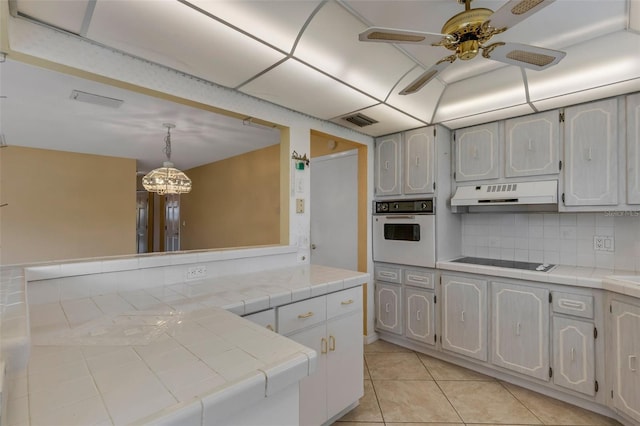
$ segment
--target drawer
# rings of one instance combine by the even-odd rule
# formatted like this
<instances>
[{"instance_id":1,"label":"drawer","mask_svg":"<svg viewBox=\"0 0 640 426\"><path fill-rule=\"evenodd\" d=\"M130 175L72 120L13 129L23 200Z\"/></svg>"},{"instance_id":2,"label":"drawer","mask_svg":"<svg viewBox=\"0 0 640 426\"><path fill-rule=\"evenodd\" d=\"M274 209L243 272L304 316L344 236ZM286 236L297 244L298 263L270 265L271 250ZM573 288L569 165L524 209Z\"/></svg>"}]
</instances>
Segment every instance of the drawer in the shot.
<instances>
[{"instance_id":1,"label":"drawer","mask_svg":"<svg viewBox=\"0 0 640 426\"><path fill-rule=\"evenodd\" d=\"M327 295L327 319L335 317L344 314L354 312L362 312L362 289L361 285L356 287L333 293Z\"/></svg>"},{"instance_id":2,"label":"drawer","mask_svg":"<svg viewBox=\"0 0 640 426\"><path fill-rule=\"evenodd\" d=\"M377 280L396 283L401 284L401 268L392 267L388 266L384 266L376 265L374 270L375 272L375 279Z\"/></svg>"},{"instance_id":3,"label":"drawer","mask_svg":"<svg viewBox=\"0 0 640 426\"><path fill-rule=\"evenodd\" d=\"M425 288L434 289L435 274L431 271L407 269L404 271L403 282L405 285L409 285L417 287Z\"/></svg>"},{"instance_id":4,"label":"drawer","mask_svg":"<svg viewBox=\"0 0 640 426\"><path fill-rule=\"evenodd\" d=\"M327 296L320 296L283 306L278 308L277 313L277 317L278 321L277 325L278 333L283 335L326 321L326 300Z\"/></svg>"},{"instance_id":5,"label":"drawer","mask_svg":"<svg viewBox=\"0 0 640 426\"><path fill-rule=\"evenodd\" d=\"M276 317L275 308L269 309L244 316L242 317L254 323L261 325L266 328L272 331L276 331Z\"/></svg>"},{"instance_id":6,"label":"drawer","mask_svg":"<svg viewBox=\"0 0 640 426\"><path fill-rule=\"evenodd\" d=\"M591 319L594 317L593 296L586 295L582 295L560 292L552 292L553 308L553 312Z\"/></svg>"}]
</instances>

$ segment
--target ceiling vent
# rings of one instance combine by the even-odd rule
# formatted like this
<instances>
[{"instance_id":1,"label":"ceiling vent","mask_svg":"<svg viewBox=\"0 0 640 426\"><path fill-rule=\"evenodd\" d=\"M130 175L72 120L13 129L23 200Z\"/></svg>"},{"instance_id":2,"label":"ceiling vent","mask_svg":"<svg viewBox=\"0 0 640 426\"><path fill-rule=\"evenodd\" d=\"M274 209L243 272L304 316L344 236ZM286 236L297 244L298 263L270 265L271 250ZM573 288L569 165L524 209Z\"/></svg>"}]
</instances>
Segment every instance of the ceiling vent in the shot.
<instances>
[{"instance_id":1,"label":"ceiling vent","mask_svg":"<svg viewBox=\"0 0 640 426\"><path fill-rule=\"evenodd\" d=\"M352 115L343 117L342 118L347 121L359 127L365 127L379 122L375 120L360 113L357 113Z\"/></svg>"}]
</instances>

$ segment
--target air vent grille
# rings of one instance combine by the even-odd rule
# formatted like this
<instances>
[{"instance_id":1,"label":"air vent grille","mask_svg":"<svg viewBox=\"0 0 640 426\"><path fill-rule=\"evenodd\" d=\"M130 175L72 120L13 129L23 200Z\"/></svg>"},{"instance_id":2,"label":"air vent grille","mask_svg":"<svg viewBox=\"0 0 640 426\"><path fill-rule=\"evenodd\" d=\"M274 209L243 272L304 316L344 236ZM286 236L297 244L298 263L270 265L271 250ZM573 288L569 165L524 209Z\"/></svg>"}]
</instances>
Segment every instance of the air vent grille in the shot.
<instances>
[{"instance_id":1,"label":"air vent grille","mask_svg":"<svg viewBox=\"0 0 640 426\"><path fill-rule=\"evenodd\" d=\"M357 113L352 115L343 117L343 119L357 126L361 127L365 127L379 122L361 113Z\"/></svg>"},{"instance_id":2,"label":"air vent grille","mask_svg":"<svg viewBox=\"0 0 640 426\"><path fill-rule=\"evenodd\" d=\"M495 185L489 185L487 186L487 190L486 192L490 193L505 192L509 192L516 191L517 187L517 184L497 184Z\"/></svg>"}]
</instances>

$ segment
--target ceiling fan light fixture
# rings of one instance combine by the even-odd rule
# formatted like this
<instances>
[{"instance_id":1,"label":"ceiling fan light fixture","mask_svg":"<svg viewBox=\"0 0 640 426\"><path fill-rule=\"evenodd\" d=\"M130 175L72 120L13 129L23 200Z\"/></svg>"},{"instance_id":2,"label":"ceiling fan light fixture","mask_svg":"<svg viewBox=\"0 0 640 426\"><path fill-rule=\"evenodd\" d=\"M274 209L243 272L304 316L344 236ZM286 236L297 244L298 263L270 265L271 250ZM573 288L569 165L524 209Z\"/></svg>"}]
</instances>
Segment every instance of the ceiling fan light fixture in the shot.
<instances>
[{"instance_id":1,"label":"ceiling fan light fixture","mask_svg":"<svg viewBox=\"0 0 640 426\"><path fill-rule=\"evenodd\" d=\"M158 193L159 195L170 194L178 194L191 192L192 182L185 173L175 168L173 164L170 160L171 152L171 147L170 130L176 126L170 123L164 123L163 126L167 128L167 134L165 138L165 147L164 151L167 157L167 161L163 162L162 167L157 168L146 174L142 179L143 187L149 192Z\"/></svg>"},{"instance_id":2,"label":"ceiling fan light fixture","mask_svg":"<svg viewBox=\"0 0 640 426\"><path fill-rule=\"evenodd\" d=\"M478 54L480 46L478 40L468 40L458 44L457 53L458 58L462 60L469 60L474 58Z\"/></svg>"}]
</instances>

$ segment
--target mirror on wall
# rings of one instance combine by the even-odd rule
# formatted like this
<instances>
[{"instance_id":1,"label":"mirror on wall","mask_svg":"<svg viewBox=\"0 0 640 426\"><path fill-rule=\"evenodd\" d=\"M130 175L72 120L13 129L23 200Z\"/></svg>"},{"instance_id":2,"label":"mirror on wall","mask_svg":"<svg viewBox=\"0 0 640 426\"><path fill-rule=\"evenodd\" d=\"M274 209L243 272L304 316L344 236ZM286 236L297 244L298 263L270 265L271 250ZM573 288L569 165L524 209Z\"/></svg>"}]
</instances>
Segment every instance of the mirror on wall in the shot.
<instances>
[{"instance_id":1,"label":"mirror on wall","mask_svg":"<svg viewBox=\"0 0 640 426\"><path fill-rule=\"evenodd\" d=\"M0 150L0 203L5 205L0 212L0 265L132 254L145 251L188 250L280 244L280 153L281 131L277 126L156 93L132 90L7 59L0 67L0 132L5 147ZM171 161L192 179L193 190L177 199L154 196L140 197L139 177L166 160L164 123L176 124L171 131ZM146 231L142 242L139 234Z\"/></svg>"}]
</instances>

